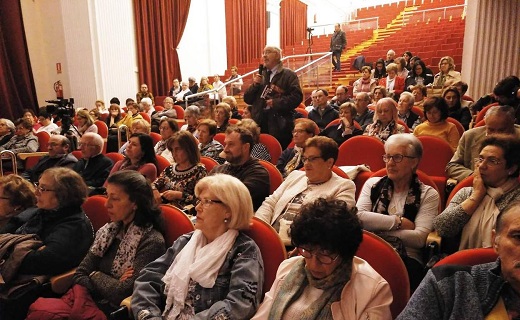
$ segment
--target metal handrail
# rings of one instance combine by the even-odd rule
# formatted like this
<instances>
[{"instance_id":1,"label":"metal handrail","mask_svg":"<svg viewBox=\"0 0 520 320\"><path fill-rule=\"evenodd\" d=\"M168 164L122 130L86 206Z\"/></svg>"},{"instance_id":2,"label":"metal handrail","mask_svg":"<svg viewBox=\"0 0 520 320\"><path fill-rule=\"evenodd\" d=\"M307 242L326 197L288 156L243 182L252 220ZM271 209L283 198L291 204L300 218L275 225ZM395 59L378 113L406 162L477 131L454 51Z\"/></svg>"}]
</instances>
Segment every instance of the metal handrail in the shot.
<instances>
[{"instance_id":1,"label":"metal handrail","mask_svg":"<svg viewBox=\"0 0 520 320\"><path fill-rule=\"evenodd\" d=\"M126 131L127 141L128 141L130 134L129 129L126 125L122 124L117 129L118 147L118 151L122 146L122 130L125 129L126 129Z\"/></svg>"},{"instance_id":2,"label":"metal handrail","mask_svg":"<svg viewBox=\"0 0 520 320\"><path fill-rule=\"evenodd\" d=\"M358 27L361 23L372 20L375 20L376 24L376 29L379 28L379 17L370 17L368 18L354 19L347 21L341 23L341 25L347 25L354 24L358 23ZM317 28L333 26L336 24L334 23L331 23L327 24L319 24L308 26L311 28Z\"/></svg>"},{"instance_id":3,"label":"metal handrail","mask_svg":"<svg viewBox=\"0 0 520 320\"><path fill-rule=\"evenodd\" d=\"M460 5L455 5L438 8L427 9L414 11L406 12L403 13L403 25L406 24L404 18L408 16L412 16L417 15L422 13L422 21L425 21L426 14L430 12L443 10L443 19L447 18L446 17L446 11L450 9L454 9L461 8L463 9L463 13L466 6L467 5L464 4Z\"/></svg>"},{"instance_id":4,"label":"metal handrail","mask_svg":"<svg viewBox=\"0 0 520 320\"><path fill-rule=\"evenodd\" d=\"M18 174L17 169L17 158L15 153L10 150L4 150L0 151L0 173L2 177L4 175L3 168L3 160L5 156L6 155L8 155L10 157L12 164L13 168L13 172L14 174Z\"/></svg>"},{"instance_id":5,"label":"metal handrail","mask_svg":"<svg viewBox=\"0 0 520 320\"><path fill-rule=\"evenodd\" d=\"M293 71L297 73L300 71L301 71L309 66L318 62L326 58L330 58L332 56L332 52L322 52L320 53L307 54L299 55L295 55L292 57L303 57L317 55L322 55L321 57L317 59L312 61L313 62L308 63L301 67Z\"/></svg>"}]
</instances>

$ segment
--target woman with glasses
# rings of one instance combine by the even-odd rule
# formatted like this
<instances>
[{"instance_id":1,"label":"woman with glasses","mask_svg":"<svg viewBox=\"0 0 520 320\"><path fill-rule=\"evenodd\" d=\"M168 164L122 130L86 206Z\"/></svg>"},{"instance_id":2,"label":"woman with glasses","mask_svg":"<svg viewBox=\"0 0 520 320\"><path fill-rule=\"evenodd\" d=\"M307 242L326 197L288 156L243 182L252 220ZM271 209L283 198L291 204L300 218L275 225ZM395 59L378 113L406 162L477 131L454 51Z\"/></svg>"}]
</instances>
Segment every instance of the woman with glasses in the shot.
<instances>
[{"instance_id":1,"label":"woman with glasses","mask_svg":"<svg viewBox=\"0 0 520 320\"><path fill-rule=\"evenodd\" d=\"M391 135L400 133L404 133L404 126L398 123L398 116L397 103L391 98L383 98L377 101L375 110L374 115L373 122L366 127L363 135L375 137L379 139L384 143Z\"/></svg>"},{"instance_id":2,"label":"woman with glasses","mask_svg":"<svg viewBox=\"0 0 520 320\"><path fill-rule=\"evenodd\" d=\"M356 208L341 200L320 198L310 203L305 204L291 226L290 231L293 245L297 248L299 255L282 262L270 291L266 293L264 300L253 320L272 319L391 319L390 305L392 301L392 294L388 284L366 261L354 256L362 240L362 226L356 215Z\"/></svg>"},{"instance_id":3,"label":"woman with glasses","mask_svg":"<svg viewBox=\"0 0 520 320\"><path fill-rule=\"evenodd\" d=\"M410 134L397 134L391 136L385 144L385 154L382 158L386 164L387 175L383 177L373 177L367 180L363 187L357 203L358 215L363 224L363 228L376 233L395 245L393 247L404 247L404 252L399 252L407 268L412 290L416 288L424 276L424 264L421 250L424 246L428 235L433 229L433 219L438 214L439 196L435 189L422 183L418 178L416 171L422 156L423 150L421 142L414 136Z\"/></svg>"},{"instance_id":4,"label":"woman with glasses","mask_svg":"<svg viewBox=\"0 0 520 320\"><path fill-rule=\"evenodd\" d=\"M260 251L255 242L240 230L248 229L253 213L253 205L248 189L236 178L226 174L216 174L200 180L195 189L195 194L198 199L196 208L197 216L195 231L179 237L163 256L146 266L141 272L135 283L131 307L135 319L250 319L255 312L261 300L264 270Z\"/></svg>"},{"instance_id":5,"label":"woman with glasses","mask_svg":"<svg viewBox=\"0 0 520 320\"><path fill-rule=\"evenodd\" d=\"M332 138L339 145L340 145L351 137L364 134L360 126L356 127L354 119L357 115L357 111L356 106L353 102L347 102L340 105L339 110L340 122L335 125L331 125L324 129L320 134L322 136L326 136Z\"/></svg>"},{"instance_id":6,"label":"woman with glasses","mask_svg":"<svg viewBox=\"0 0 520 320\"><path fill-rule=\"evenodd\" d=\"M436 87L446 88L453 85L461 80L461 73L455 70L455 66L454 59L449 56L445 56L440 59L438 66L440 73L435 74L433 82L433 86Z\"/></svg>"},{"instance_id":7,"label":"woman with glasses","mask_svg":"<svg viewBox=\"0 0 520 320\"><path fill-rule=\"evenodd\" d=\"M164 119L160 120L159 127L160 134L162 139L154 146L154 148L156 155L160 155L168 160L172 163L174 162L173 157L171 151L167 147L167 143L169 138L173 136L173 134L179 131L178 125L176 120L169 118Z\"/></svg>"},{"instance_id":8,"label":"woman with glasses","mask_svg":"<svg viewBox=\"0 0 520 320\"><path fill-rule=\"evenodd\" d=\"M98 127L94 124L94 120L91 117L88 110L78 110L76 114L76 117L78 124L76 128L77 132L74 130L72 131L76 136L81 137L84 133L89 132L98 133Z\"/></svg>"},{"instance_id":9,"label":"woman with glasses","mask_svg":"<svg viewBox=\"0 0 520 320\"><path fill-rule=\"evenodd\" d=\"M351 180L340 177L333 172L332 168L338 156L338 147L335 141L327 137L317 136L306 140L301 159L303 164L304 171L294 170L274 192L262 204L256 212L255 216L273 226L286 246L290 246L292 241L288 232L290 226L303 204L311 202L318 198L329 197L344 201L351 207L355 206L355 185Z\"/></svg>"},{"instance_id":10,"label":"woman with glasses","mask_svg":"<svg viewBox=\"0 0 520 320\"><path fill-rule=\"evenodd\" d=\"M445 209L434 221L434 226L440 236L460 240L459 250L473 248L492 247L491 231L494 227L497 215L510 203L516 200L520 200L520 188L518 179L520 164L520 139L513 135L490 135L481 142L479 157L475 159L475 169L472 175L473 179L472 187L463 188L458 191Z\"/></svg>"}]
</instances>

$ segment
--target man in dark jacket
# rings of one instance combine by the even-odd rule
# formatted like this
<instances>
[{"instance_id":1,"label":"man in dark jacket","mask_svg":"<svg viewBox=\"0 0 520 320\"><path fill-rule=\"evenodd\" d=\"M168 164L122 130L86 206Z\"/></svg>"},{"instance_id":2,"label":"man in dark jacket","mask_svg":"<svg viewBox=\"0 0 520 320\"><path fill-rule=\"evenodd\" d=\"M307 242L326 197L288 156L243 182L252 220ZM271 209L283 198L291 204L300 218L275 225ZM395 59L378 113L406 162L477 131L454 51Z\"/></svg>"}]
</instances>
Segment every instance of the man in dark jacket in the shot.
<instances>
[{"instance_id":1,"label":"man in dark jacket","mask_svg":"<svg viewBox=\"0 0 520 320\"><path fill-rule=\"evenodd\" d=\"M266 46L263 53L263 66L260 71L260 73L255 75L253 83L246 91L244 95L244 101L248 104L252 105L252 118L261 128L261 132L270 134L279 140L282 150L286 148L292 140L292 132L294 125L294 110L303 100L303 94L296 73L282 66L281 59L282 56L280 47Z\"/></svg>"},{"instance_id":2,"label":"man in dark jacket","mask_svg":"<svg viewBox=\"0 0 520 320\"><path fill-rule=\"evenodd\" d=\"M97 188L102 186L108 177L113 165L112 161L101 153L103 146L103 140L99 134L95 133L85 133L80 140L79 146L82 153L82 158L74 165L73 170L79 173L83 178L88 187L91 189Z\"/></svg>"},{"instance_id":3,"label":"man in dark jacket","mask_svg":"<svg viewBox=\"0 0 520 320\"><path fill-rule=\"evenodd\" d=\"M339 23L335 23L335 30L331 38L330 47L330 51L333 53L332 58L332 62L334 66L334 71L341 71L341 60L340 62L342 52L345 48L347 44L346 36L345 32L341 30L341 27Z\"/></svg>"}]
</instances>

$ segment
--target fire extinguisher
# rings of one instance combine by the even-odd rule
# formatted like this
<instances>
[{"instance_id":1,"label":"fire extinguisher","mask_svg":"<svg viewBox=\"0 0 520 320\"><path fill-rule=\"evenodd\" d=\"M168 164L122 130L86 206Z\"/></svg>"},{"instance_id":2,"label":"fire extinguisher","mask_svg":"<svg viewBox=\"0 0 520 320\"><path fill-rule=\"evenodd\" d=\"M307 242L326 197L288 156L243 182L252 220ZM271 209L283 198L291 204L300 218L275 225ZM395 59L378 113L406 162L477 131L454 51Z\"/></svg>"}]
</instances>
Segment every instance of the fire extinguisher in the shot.
<instances>
[{"instance_id":1,"label":"fire extinguisher","mask_svg":"<svg viewBox=\"0 0 520 320\"><path fill-rule=\"evenodd\" d=\"M60 80L58 80L58 81L54 83L54 90L56 93L57 99L63 99L63 85L62 85Z\"/></svg>"}]
</instances>

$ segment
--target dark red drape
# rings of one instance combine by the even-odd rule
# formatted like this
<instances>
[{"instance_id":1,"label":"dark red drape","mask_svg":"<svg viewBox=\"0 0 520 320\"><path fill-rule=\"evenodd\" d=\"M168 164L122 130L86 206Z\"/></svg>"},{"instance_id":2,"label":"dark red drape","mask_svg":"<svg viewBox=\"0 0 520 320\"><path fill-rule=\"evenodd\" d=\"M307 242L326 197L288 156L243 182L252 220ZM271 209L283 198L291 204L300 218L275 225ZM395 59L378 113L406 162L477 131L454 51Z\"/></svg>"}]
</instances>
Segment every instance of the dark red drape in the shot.
<instances>
[{"instance_id":1,"label":"dark red drape","mask_svg":"<svg viewBox=\"0 0 520 320\"><path fill-rule=\"evenodd\" d=\"M11 119L15 119L22 116L23 108L37 109L37 102L36 91L33 78L25 35L20 0L1 0L0 5L0 95L0 117Z\"/></svg>"},{"instance_id":2,"label":"dark red drape","mask_svg":"<svg viewBox=\"0 0 520 320\"><path fill-rule=\"evenodd\" d=\"M281 0L280 19L280 41L282 50L285 50L287 46L300 45L302 41L306 39L307 19L307 5L298 0Z\"/></svg>"},{"instance_id":3,"label":"dark red drape","mask_svg":"<svg viewBox=\"0 0 520 320\"><path fill-rule=\"evenodd\" d=\"M226 27L227 55L228 69L232 66L251 62L257 59L261 58L262 51L266 44L266 0L225 0Z\"/></svg>"},{"instance_id":4,"label":"dark red drape","mask_svg":"<svg viewBox=\"0 0 520 320\"><path fill-rule=\"evenodd\" d=\"M188 16L191 0L134 0L134 12L135 16L138 60L139 78L140 83L147 83L153 95L167 95L172 79L176 77L180 79L181 75L178 55L176 49L182 37Z\"/></svg>"}]
</instances>

